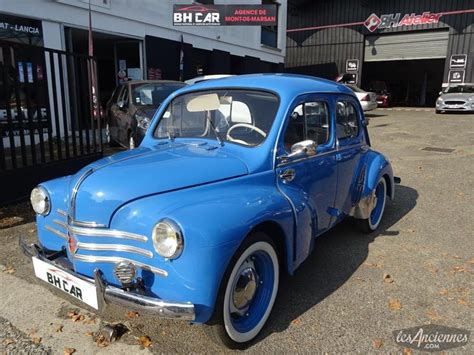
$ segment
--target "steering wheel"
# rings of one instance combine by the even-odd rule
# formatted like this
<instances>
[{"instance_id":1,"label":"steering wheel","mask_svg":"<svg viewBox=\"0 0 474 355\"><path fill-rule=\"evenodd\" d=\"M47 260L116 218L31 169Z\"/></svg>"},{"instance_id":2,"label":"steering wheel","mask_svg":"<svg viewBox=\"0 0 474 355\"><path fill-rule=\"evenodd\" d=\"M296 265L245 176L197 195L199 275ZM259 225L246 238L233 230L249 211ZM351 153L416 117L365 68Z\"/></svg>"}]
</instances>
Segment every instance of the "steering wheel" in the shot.
<instances>
[{"instance_id":1,"label":"steering wheel","mask_svg":"<svg viewBox=\"0 0 474 355\"><path fill-rule=\"evenodd\" d=\"M238 123L229 128L227 132L226 139L229 141L249 146L252 145L242 140L233 138L230 134L233 129L238 128L248 128L258 133L265 138L266 137L266 133L257 127L253 125L245 123Z\"/></svg>"}]
</instances>

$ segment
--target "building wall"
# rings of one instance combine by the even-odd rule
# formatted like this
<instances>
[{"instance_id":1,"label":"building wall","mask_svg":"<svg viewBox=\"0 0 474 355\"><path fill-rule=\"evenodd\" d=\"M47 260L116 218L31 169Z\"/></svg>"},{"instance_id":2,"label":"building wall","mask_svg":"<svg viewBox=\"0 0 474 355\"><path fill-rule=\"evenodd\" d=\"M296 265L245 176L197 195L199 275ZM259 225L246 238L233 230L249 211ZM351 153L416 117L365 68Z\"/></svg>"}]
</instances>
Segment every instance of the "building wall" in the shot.
<instances>
[{"instance_id":1,"label":"building wall","mask_svg":"<svg viewBox=\"0 0 474 355\"><path fill-rule=\"evenodd\" d=\"M93 13L93 30L141 39L150 36L177 41L184 33L184 42L192 44L196 48L211 50L215 49L228 52L234 55L242 56L249 55L257 57L264 61L276 63L284 62L286 43L286 22L287 0L279 0L279 23L278 48L275 49L260 45L260 28L253 26L195 26L191 27L185 26L174 27L172 23L172 12L173 4L186 3L193 3L187 0L173 1L139 0L135 1L127 0L106 0L104 5L104 0L91 0ZM64 42L52 28L57 25L84 28L88 28L88 0L0 0L0 11L9 14L25 17L40 19L45 23L44 40L46 46L65 49ZM246 0L238 3L261 4L261 0ZM230 3L228 1L218 0L216 4Z\"/></svg>"},{"instance_id":2,"label":"building wall","mask_svg":"<svg viewBox=\"0 0 474 355\"><path fill-rule=\"evenodd\" d=\"M358 59L362 65L364 58L364 39L367 35L391 33L405 31L418 31L438 29L449 29L449 38L444 77L444 82L447 82L450 54L468 54L465 82L474 82L474 13L455 14L442 16L439 23L378 30L373 33L367 30L362 23L373 13L378 15L394 13L409 14L413 13L420 14L426 11L434 13L474 9L474 0L434 0L412 1L390 0L381 1L377 0L322 0L316 1L290 0L288 4L288 24L287 47L285 67L288 71L321 76L332 80L339 74L345 72L346 59ZM315 27L320 27L319 29L291 32L292 29ZM363 75L363 67L359 73Z\"/></svg>"}]
</instances>

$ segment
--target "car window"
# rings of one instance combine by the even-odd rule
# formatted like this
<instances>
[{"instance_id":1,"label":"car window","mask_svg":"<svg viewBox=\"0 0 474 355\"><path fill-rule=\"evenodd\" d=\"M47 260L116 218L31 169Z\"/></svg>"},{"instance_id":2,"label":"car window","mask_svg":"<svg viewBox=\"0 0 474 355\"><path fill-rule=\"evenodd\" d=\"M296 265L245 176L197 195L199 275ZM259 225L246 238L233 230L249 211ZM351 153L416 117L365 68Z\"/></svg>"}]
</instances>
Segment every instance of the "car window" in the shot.
<instances>
[{"instance_id":1,"label":"car window","mask_svg":"<svg viewBox=\"0 0 474 355\"><path fill-rule=\"evenodd\" d=\"M112 95L112 97L111 102L113 103L117 102L119 95L121 92L123 86L121 85L119 86L117 86L114 91Z\"/></svg>"},{"instance_id":2,"label":"car window","mask_svg":"<svg viewBox=\"0 0 474 355\"><path fill-rule=\"evenodd\" d=\"M149 83L145 84L136 84L132 86L132 98L134 105L139 106L158 106L173 92L185 86L184 84L176 83L169 83L165 84L155 83Z\"/></svg>"},{"instance_id":3,"label":"car window","mask_svg":"<svg viewBox=\"0 0 474 355\"><path fill-rule=\"evenodd\" d=\"M338 101L336 109L336 132L338 140L350 138L357 137L359 133L359 127L358 122L357 111L355 107L352 103L344 101Z\"/></svg>"},{"instance_id":4,"label":"car window","mask_svg":"<svg viewBox=\"0 0 474 355\"><path fill-rule=\"evenodd\" d=\"M125 85L120 95L118 101L123 101L126 105L128 102L128 87L126 86Z\"/></svg>"},{"instance_id":5,"label":"car window","mask_svg":"<svg viewBox=\"0 0 474 355\"><path fill-rule=\"evenodd\" d=\"M306 140L313 140L319 145L327 143L329 139L329 112L327 104L321 101L314 101L298 105L293 111L285 133L284 140L285 149L289 152L293 144Z\"/></svg>"}]
</instances>

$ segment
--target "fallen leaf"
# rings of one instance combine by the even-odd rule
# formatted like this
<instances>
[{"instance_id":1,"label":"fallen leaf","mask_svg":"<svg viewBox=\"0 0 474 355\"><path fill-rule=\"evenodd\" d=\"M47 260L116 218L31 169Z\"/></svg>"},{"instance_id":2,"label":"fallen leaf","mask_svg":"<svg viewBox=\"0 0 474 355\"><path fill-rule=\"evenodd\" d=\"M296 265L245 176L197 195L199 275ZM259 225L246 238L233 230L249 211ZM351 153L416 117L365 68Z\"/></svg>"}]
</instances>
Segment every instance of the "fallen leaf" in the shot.
<instances>
[{"instance_id":1,"label":"fallen leaf","mask_svg":"<svg viewBox=\"0 0 474 355\"><path fill-rule=\"evenodd\" d=\"M449 291L447 290L449 289L444 288L440 290L439 294L442 296L447 296Z\"/></svg>"},{"instance_id":2,"label":"fallen leaf","mask_svg":"<svg viewBox=\"0 0 474 355\"><path fill-rule=\"evenodd\" d=\"M95 341L96 345L101 348L106 347L110 344L109 343L106 339L104 335L100 334L96 337Z\"/></svg>"},{"instance_id":3,"label":"fallen leaf","mask_svg":"<svg viewBox=\"0 0 474 355\"><path fill-rule=\"evenodd\" d=\"M141 336L139 337L139 341L142 346L146 348L150 347L152 343L151 338L147 335L143 336Z\"/></svg>"},{"instance_id":4,"label":"fallen leaf","mask_svg":"<svg viewBox=\"0 0 474 355\"><path fill-rule=\"evenodd\" d=\"M457 301L457 302L459 305L468 306L468 302L464 299L463 298L459 298Z\"/></svg>"},{"instance_id":5,"label":"fallen leaf","mask_svg":"<svg viewBox=\"0 0 474 355\"><path fill-rule=\"evenodd\" d=\"M94 336L94 333L93 332L85 332L87 333L83 333L87 336L92 336L90 337Z\"/></svg>"},{"instance_id":6,"label":"fallen leaf","mask_svg":"<svg viewBox=\"0 0 474 355\"><path fill-rule=\"evenodd\" d=\"M297 318L293 320L290 322L294 325L300 325L301 323L301 322L300 318Z\"/></svg>"},{"instance_id":7,"label":"fallen leaf","mask_svg":"<svg viewBox=\"0 0 474 355\"><path fill-rule=\"evenodd\" d=\"M40 337L32 337L31 340L35 345L37 345L41 343L42 338Z\"/></svg>"},{"instance_id":8,"label":"fallen leaf","mask_svg":"<svg viewBox=\"0 0 474 355\"><path fill-rule=\"evenodd\" d=\"M85 316L84 315L80 315L78 314L72 317L71 318L72 321L75 322L81 321L85 319Z\"/></svg>"},{"instance_id":9,"label":"fallen leaf","mask_svg":"<svg viewBox=\"0 0 474 355\"><path fill-rule=\"evenodd\" d=\"M453 255L451 256L455 259L463 259L463 258L457 255Z\"/></svg>"},{"instance_id":10,"label":"fallen leaf","mask_svg":"<svg viewBox=\"0 0 474 355\"><path fill-rule=\"evenodd\" d=\"M35 233L36 231L36 229L34 228L32 229L31 230L30 228L29 233Z\"/></svg>"},{"instance_id":11,"label":"fallen leaf","mask_svg":"<svg viewBox=\"0 0 474 355\"><path fill-rule=\"evenodd\" d=\"M383 282L386 283L393 283L394 281L392 277L388 274L384 274L383 277Z\"/></svg>"},{"instance_id":12,"label":"fallen leaf","mask_svg":"<svg viewBox=\"0 0 474 355\"><path fill-rule=\"evenodd\" d=\"M139 313L135 311L129 311L126 313L126 317L129 318L135 318L139 316Z\"/></svg>"},{"instance_id":13,"label":"fallen leaf","mask_svg":"<svg viewBox=\"0 0 474 355\"><path fill-rule=\"evenodd\" d=\"M16 271L15 268L11 267L13 266L7 266L9 267L5 267L3 270L4 273L8 274L12 274Z\"/></svg>"},{"instance_id":14,"label":"fallen leaf","mask_svg":"<svg viewBox=\"0 0 474 355\"><path fill-rule=\"evenodd\" d=\"M412 355L412 350L409 348L404 348L402 354L405 355Z\"/></svg>"},{"instance_id":15,"label":"fallen leaf","mask_svg":"<svg viewBox=\"0 0 474 355\"><path fill-rule=\"evenodd\" d=\"M460 266L455 266L456 267L453 267L452 271L454 272L452 273L457 273L466 272L466 269Z\"/></svg>"},{"instance_id":16,"label":"fallen leaf","mask_svg":"<svg viewBox=\"0 0 474 355\"><path fill-rule=\"evenodd\" d=\"M64 355L69 355L75 353L76 349L68 347L65 347L64 350Z\"/></svg>"},{"instance_id":17,"label":"fallen leaf","mask_svg":"<svg viewBox=\"0 0 474 355\"><path fill-rule=\"evenodd\" d=\"M399 310L403 307L402 306L401 303L399 299L389 299L388 305L390 310L394 311Z\"/></svg>"},{"instance_id":18,"label":"fallen leaf","mask_svg":"<svg viewBox=\"0 0 474 355\"><path fill-rule=\"evenodd\" d=\"M474 265L474 259L470 259L467 263L473 265Z\"/></svg>"},{"instance_id":19,"label":"fallen leaf","mask_svg":"<svg viewBox=\"0 0 474 355\"><path fill-rule=\"evenodd\" d=\"M62 324L58 325L55 329L55 332L60 333L63 331L63 325Z\"/></svg>"},{"instance_id":20,"label":"fallen leaf","mask_svg":"<svg viewBox=\"0 0 474 355\"><path fill-rule=\"evenodd\" d=\"M429 271L433 273L437 273L438 271L438 269L432 264L425 264L425 268Z\"/></svg>"},{"instance_id":21,"label":"fallen leaf","mask_svg":"<svg viewBox=\"0 0 474 355\"><path fill-rule=\"evenodd\" d=\"M374 339L372 342L372 347L375 349L380 349L382 347L383 343L384 342L380 339Z\"/></svg>"},{"instance_id":22,"label":"fallen leaf","mask_svg":"<svg viewBox=\"0 0 474 355\"><path fill-rule=\"evenodd\" d=\"M8 345L15 343L17 342L13 339L11 338L7 338L5 339L4 339L2 343L7 346Z\"/></svg>"},{"instance_id":23,"label":"fallen leaf","mask_svg":"<svg viewBox=\"0 0 474 355\"><path fill-rule=\"evenodd\" d=\"M367 263L363 263L367 266L373 268L381 268L383 265L375 263L371 263L365 262Z\"/></svg>"},{"instance_id":24,"label":"fallen leaf","mask_svg":"<svg viewBox=\"0 0 474 355\"><path fill-rule=\"evenodd\" d=\"M72 318L78 314L79 313L75 310L72 310L67 313L67 317Z\"/></svg>"},{"instance_id":25,"label":"fallen leaf","mask_svg":"<svg viewBox=\"0 0 474 355\"><path fill-rule=\"evenodd\" d=\"M83 322L83 324L89 325L94 324L96 323L96 319L94 318L88 318L90 319L85 319Z\"/></svg>"},{"instance_id":26,"label":"fallen leaf","mask_svg":"<svg viewBox=\"0 0 474 355\"><path fill-rule=\"evenodd\" d=\"M437 313L436 311L432 310L428 310L426 313L427 316L433 321L437 321L441 318L440 317Z\"/></svg>"}]
</instances>

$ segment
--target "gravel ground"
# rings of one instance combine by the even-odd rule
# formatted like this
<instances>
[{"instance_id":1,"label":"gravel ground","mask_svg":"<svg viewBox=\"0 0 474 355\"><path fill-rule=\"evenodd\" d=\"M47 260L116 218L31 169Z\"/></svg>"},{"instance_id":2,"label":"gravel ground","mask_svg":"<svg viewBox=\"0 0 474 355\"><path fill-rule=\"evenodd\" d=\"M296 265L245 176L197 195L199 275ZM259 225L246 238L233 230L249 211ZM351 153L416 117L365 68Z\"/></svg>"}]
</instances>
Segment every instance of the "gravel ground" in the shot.
<instances>
[{"instance_id":1,"label":"gravel ground","mask_svg":"<svg viewBox=\"0 0 474 355\"><path fill-rule=\"evenodd\" d=\"M11 354L16 354L21 353L38 355L49 354L51 353L51 349L47 348L40 344L38 344L39 338L31 337L16 328L7 320L1 317L0 318L0 353Z\"/></svg>"},{"instance_id":2,"label":"gravel ground","mask_svg":"<svg viewBox=\"0 0 474 355\"><path fill-rule=\"evenodd\" d=\"M392 331L430 323L472 330L474 322L472 307L474 257L473 253L474 209L473 187L474 179L474 115L436 115L431 112L377 110L367 116L371 118L369 129L373 147L390 157L396 175L403 179L396 189L396 201L389 202L379 231L368 235L357 233L350 222L345 222L316 240L314 251L292 278L284 275L274 310L258 341L247 350L252 353L273 352L326 352L399 353L405 350L394 342ZM130 330L114 347L114 351L191 352L223 352L205 337L202 327L177 322L155 319L141 315L132 318L122 309L111 307L99 322L124 322ZM20 235L34 241L35 228L31 212L25 203L0 210L0 263L9 281L1 281L0 299L8 299L9 307L22 307L30 296L23 290L35 282L30 261L21 256L17 244ZM16 316L12 309L0 308L0 314L19 329L20 338L24 339L30 327L41 324L40 318L50 317L51 322L61 319L59 313L43 313L37 307L27 316ZM34 291L39 304L63 303L63 309L73 307L69 301L62 301L41 285L36 285L46 292ZM41 343L60 353L66 345L56 334L50 334ZM0 350L11 350L2 345L9 336L10 323L2 321L0 325ZM474 353L474 347L471 340L466 346L447 351L451 353ZM78 336L76 342L88 342L92 345L85 353L106 351L87 339ZM16 349L33 349L27 336ZM451 148L452 152L437 152L422 149L427 148ZM152 344L142 341L148 335Z\"/></svg>"}]
</instances>

